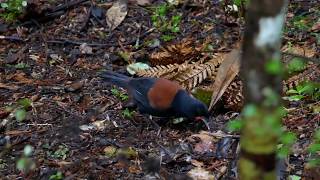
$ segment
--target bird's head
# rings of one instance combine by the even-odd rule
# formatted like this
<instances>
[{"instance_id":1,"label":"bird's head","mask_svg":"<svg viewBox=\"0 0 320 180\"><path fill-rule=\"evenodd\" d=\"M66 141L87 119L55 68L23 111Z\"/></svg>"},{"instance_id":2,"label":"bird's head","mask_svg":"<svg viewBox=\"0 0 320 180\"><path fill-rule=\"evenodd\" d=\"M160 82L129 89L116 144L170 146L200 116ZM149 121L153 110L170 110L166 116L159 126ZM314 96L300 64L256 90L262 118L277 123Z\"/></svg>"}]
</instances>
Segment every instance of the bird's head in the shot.
<instances>
[{"instance_id":1,"label":"bird's head","mask_svg":"<svg viewBox=\"0 0 320 180\"><path fill-rule=\"evenodd\" d=\"M200 101L190 96L186 91L182 90L180 90L177 94L174 100L173 105L174 108L177 113L184 117L186 117L190 119L201 120L207 119L209 118L209 114L208 109L206 105Z\"/></svg>"}]
</instances>

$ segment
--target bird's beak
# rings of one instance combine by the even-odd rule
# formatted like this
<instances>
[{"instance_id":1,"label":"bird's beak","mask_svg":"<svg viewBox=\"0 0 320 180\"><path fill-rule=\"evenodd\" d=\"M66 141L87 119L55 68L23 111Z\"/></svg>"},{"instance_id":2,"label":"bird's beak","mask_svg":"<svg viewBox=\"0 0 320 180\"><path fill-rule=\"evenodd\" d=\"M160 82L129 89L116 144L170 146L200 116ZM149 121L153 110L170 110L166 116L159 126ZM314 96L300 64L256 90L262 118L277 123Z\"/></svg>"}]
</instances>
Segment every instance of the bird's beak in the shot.
<instances>
[{"instance_id":1,"label":"bird's beak","mask_svg":"<svg viewBox=\"0 0 320 180\"><path fill-rule=\"evenodd\" d=\"M194 118L196 119L194 120L201 121L205 124L205 125L210 133L211 131L211 129L208 122L208 118L203 116L199 116Z\"/></svg>"}]
</instances>

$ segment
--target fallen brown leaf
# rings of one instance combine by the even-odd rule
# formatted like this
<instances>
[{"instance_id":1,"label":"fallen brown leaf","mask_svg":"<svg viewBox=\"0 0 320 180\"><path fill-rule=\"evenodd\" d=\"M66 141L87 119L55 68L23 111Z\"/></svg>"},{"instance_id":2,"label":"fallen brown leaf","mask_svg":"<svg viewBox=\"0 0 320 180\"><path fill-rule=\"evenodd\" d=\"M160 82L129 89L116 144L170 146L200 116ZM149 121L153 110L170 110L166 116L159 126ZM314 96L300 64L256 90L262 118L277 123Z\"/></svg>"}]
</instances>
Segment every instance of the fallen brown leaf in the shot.
<instances>
[{"instance_id":1,"label":"fallen brown leaf","mask_svg":"<svg viewBox=\"0 0 320 180\"><path fill-rule=\"evenodd\" d=\"M113 30L120 25L123 20L124 20L126 15L127 15L128 8L127 5L128 1L126 0L119 0L115 2L114 3L111 8L109 8L106 14L106 21L111 30Z\"/></svg>"},{"instance_id":2,"label":"fallen brown leaf","mask_svg":"<svg viewBox=\"0 0 320 180\"><path fill-rule=\"evenodd\" d=\"M215 81L212 87L213 93L211 99L209 110L213 109L212 108L217 102L223 94L229 85L239 72L240 68L240 49L235 49L230 52L230 53L226 55L224 60L220 66L218 70L217 75L215 79Z\"/></svg>"},{"instance_id":3,"label":"fallen brown leaf","mask_svg":"<svg viewBox=\"0 0 320 180\"><path fill-rule=\"evenodd\" d=\"M195 134L190 137L189 140L192 141L195 139L199 139L200 141L195 144L194 148L194 152L203 153L209 152L213 152L215 148L214 144L213 142L215 138L209 135L205 131L201 131L200 134Z\"/></svg>"},{"instance_id":4,"label":"fallen brown leaf","mask_svg":"<svg viewBox=\"0 0 320 180\"><path fill-rule=\"evenodd\" d=\"M292 53L295 54L302 56L307 56L305 57L311 58L315 56L316 54L316 49L309 46L301 46L297 45L291 46L286 45L281 48L281 51L286 52Z\"/></svg>"}]
</instances>

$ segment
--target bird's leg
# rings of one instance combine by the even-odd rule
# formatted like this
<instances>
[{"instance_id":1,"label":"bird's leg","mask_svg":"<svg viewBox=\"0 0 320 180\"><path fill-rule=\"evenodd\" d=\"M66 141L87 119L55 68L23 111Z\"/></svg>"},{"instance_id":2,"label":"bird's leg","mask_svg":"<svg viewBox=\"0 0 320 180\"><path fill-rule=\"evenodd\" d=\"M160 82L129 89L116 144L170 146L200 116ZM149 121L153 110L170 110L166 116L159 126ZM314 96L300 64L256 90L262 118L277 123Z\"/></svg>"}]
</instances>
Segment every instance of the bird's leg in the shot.
<instances>
[{"instance_id":1,"label":"bird's leg","mask_svg":"<svg viewBox=\"0 0 320 180\"><path fill-rule=\"evenodd\" d=\"M195 119L199 121L202 121L204 123L207 128L210 133L211 131L211 129L209 125L208 119L204 117L196 117Z\"/></svg>"},{"instance_id":2,"label":"bird's leg","mask_svg":"<svg viewBox=\"0 0 320 180\"><path fill-rule=\"evenodd\" d=\"M153 119L151 115L150 115L147 117L148 119L157 131L158 129L159 131L160 127Z\"/></svg>"},{"instance_id":3,"label":"bird's leg","mask_svg":"<svg viewBox=\"0 0 320 180\"><path fill-rule=\"evenodd\" d=\"M208 122L206 119L202 119L203 122L207 128L209 132L212 132Z\"/></svg>"},{"instance_id":4,"label":"bird's leg","mask_svg":"<svg viewBox=\"0 0 320 180\"><path fill-rule=\"evenodd\" d=\"M133 98L130 92L128 94L128 99L124 105L123 106L124 108L133 109L137 107L136 103L135 103Z\"/></svg>"}]
</instances>

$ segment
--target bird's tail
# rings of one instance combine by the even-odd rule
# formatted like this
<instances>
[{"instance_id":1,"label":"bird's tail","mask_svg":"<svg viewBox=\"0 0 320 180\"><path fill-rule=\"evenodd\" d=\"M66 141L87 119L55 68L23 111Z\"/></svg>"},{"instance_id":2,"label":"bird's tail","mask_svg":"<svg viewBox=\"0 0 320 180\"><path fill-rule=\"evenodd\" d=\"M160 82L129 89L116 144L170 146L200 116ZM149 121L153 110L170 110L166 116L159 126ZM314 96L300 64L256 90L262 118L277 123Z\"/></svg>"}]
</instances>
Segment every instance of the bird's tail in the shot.
<instances>
[{"instance_id":1,"label":"bird's tail","mask_svg":"<svg viewBox=\"0 0 320 180\"><path fill-rule=\"evenodd\" d=\"M121 74L111 71L104 71L100 73L99 74L99 78L100 76L103 80L104 81L109 82L115 85L125 88L127 88L129 81L131 78L125 75Z\"/></svg>"}]
</instances>

